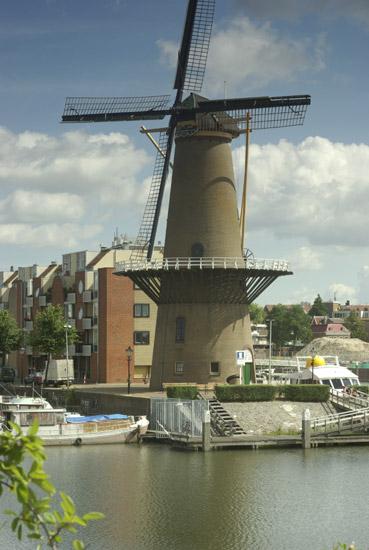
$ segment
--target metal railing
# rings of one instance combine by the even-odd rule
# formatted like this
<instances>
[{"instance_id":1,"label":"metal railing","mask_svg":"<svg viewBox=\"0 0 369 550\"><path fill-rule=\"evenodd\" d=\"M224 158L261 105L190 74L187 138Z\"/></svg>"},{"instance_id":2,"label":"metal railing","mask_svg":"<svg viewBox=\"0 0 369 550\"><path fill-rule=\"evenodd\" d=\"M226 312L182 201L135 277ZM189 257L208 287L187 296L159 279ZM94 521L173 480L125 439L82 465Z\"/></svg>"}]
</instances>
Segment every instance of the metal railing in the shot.
<instances>
[{"instance_id":1,"label":"metal railing","mask_svg":"<svg viewBox=\"0 0 369 550\"><path fill-rule=\"evenodd\" d=\"M332 403L344 408L351 410L358 410L363 409L369 407L369 396L362 392L355 390L351 390L351 394L346 391L330 389L330 400Z\"/></svg>"},{"instance_id":2,"label":"metal railing","mask_svg":"<svg viewBox=\"0 0 369 550\"><path fill-rule=\"evenodd\" d=\"M209 410L209 402L206 400L188 400L151 398L150 429L155 432L156 438L181 437L201 437L202 433L202 424L205 411Z\"/></svg>"},{"instance_id":3,"label":"metal railing","mask_svg":"<svg viewBox=\"0 0 369 550\"><path fill-rule=\"evenodd\" d=\"M256 270L279 271L285 272L289 271L289 264L286 260L264 259L237 257L177 257L175 258L163 258L147 260L119 262L115 264L115 271L120 272L150 270L171 270L190 269L194 268L201 269L251 269Z\"/></svg>"},{"instance_id":4,"label":"metal railing","mask_svg":"<svg viewBox=\"0 0 369 550\"><path fill-rule=\"evenodd\" d=\"M369 424L369 407L361 409L332 415L323 417L312 418L310 426L312 435L328 434L333 433L339 433L346 430L356 430L366 428Z\"/></svg>"}]
</instances>

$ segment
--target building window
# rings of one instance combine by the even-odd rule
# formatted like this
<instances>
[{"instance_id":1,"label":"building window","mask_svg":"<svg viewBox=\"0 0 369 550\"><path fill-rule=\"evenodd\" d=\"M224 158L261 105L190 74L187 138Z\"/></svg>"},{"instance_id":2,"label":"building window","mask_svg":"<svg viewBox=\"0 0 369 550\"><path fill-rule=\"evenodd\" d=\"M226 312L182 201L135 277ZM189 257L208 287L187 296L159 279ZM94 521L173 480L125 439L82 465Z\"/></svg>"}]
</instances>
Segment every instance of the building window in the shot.
<instances>
[{"instance_id":1,"label":"building window","mask_svg":"<svg viewBox=\"0 0 369 550\"><path fill-rule=\"evenodd\" d=\"M150 316L150 305L148 304L134 304L134 317L146 317L146 318Z\"/></svg>"},{"instance_id":2,"label":"building window","mask_svg":"<svg viewBox=\"0 0 369 550\"><path fill-rule=\"evenodd\" d=\"M149 345L150 341L150 335L149 331L135 331L134 334L134 344L137 345Z\"/></svg>"},{"instance_id":3,"label":"building window","mask_svg":"<svg viewBox=\"0 0 369 550\"><path fill-rule=\"evenodd\" d=\"M185 339L185 318L181 317L177 317L176 319L176 323L175 342L178 343L184 343Z\"/></svg>"},{"instance_id":4,"label":"building window","mask_svg":"<svg viewBox=\"0 0 369 550\"><path fill-rule=\"evenodd\" d=\"M218 362L211 362L210 367L210 374L215 376L220 374L220 363Z\"/></svg>"},{"instance_id":5,"label":"building window","mask_svg":"<svg viewBox=\"0 0 369 550\"><path fill-rule=\"evenodd\" d=\"M184 373L184 362L176 362L175 365L175 374L180 375Z\"/></svg>"}]
</instances>

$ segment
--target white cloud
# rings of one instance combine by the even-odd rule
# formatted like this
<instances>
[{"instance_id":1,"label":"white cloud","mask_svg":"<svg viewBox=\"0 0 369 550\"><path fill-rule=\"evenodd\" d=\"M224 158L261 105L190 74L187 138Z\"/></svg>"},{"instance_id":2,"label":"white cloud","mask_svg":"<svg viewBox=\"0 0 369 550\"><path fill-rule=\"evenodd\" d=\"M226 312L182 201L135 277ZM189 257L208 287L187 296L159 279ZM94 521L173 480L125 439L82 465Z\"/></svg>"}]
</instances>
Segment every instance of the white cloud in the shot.
<instances>
[{"instance_id":1,"label":"white cloud","mask_svg":"<svg viewBox=\"0 0 369 550\"><path fill-rule=\"evenodd\" d=\"M320 270L323 266L322 257L322 253L312 248L305 246L301 246L292 256L292 264L295 271L299 270L302 271L315 271Z\"/></svg>"},{"instance_id":2,"label":"white cloud","mask_svg":"<svg viewBox=\"0 0 369 550\"><path fill-rule=\"evenodd\" d=\"M228 22L224 28L217 30L213 33L207 66L206 77L207 88L211 90L212 96L223 93L224 81L227 82L228 91L232 93L234 89L244 85L248 90L275 81L284 81L292 79L300 72L308 70L321 70L324 66L324 53L325 49L324 36L297 40L280 34L268 23L260 25L255 24L245 17L239 17ZM177 60L177 44L167 41L158 41L162 60L175 67Z\"/></svg>"},{"instance_id":3,"label":"white cloud","mask_svg":"<svg viewBox=\"0 0 369 550\"><path fill-rule=\"evenodd\" d=\"M287 239L294 238L302 238L312 246L325 245L367 247L369 243L365 228L367 224L367 207L369 200L369 146L364 144L350 144L336 143L321 137L310 137L296 145L282 139L278 144L252 145L250 151L248 230L265 230L274 232L277 238ZM236 172L240 174L243 168L244 148L235 151Z\"/></svg>"},{"instance_id":4,"label":"white cloud","mask_svg":"<svg viewBox=\"0 0 369 550\"><path fill-rule=\"evenodd\" d=\"M329 287L329 291L332 298L331 299L335 298L338 302L344 303L346 300L355 301L357 297L357 293L356 289L351 286L340 283L332 283Z\"/></svg>"},{"instance_id":5,"label":"white cloud","mask_svg":"<svg viewBox=\"0 0 369 550\"><path fill-rule=\"evenodd\" d=\"M35 191L30 191L18 190L7 196L4 200L0 200L0 222L37 222L50 221L54 222L59 220L63 221L78 220L83 216L85 210L82 199L78 195L63 193L47 193Z\"/></svg>"},{"instance_id":6,"label":"white cloud","mask_svg":"<svg viewBox=\"0 0 369 550\"><path fill-rule=\"evenodd\" d=\"M350 0L350 3L346 0L278 0L278 3L274 0L237 0L237 6L245 11L249 15L253 15L263 17L289 19L307 14L314 14L320 17L335 18L338 16L346 18L353 18L364 24L369 24L369 5L367 0Z\"/></svg>"},{"instance_id":7,"label":"white cloud","mask_svg":"<svg viewBox=\"0 0 369 550\"><path fill-rule=\"evenodd\" d=\"M85 242L102 231L102 225L113 228L121 222L120 213L123 206L126 213L125 224L129 216L132 223L141 215L143 196L146 196L146 187L143 183L143 169L150 165L151 157L143 150L137 149L126 135L115 132L89 135L81 131L66 132L57 138L41 133L27 131L17 134L0 126L0 244L46 246L80 247Z\"/></svg>"},{"instance_id":8,"label":"white cloud","mask_svg":"<svg viewBox=\"0 0 369 550\"><path fill-rule=\"evenodd\" d=\"M94 237L101 232L102 228L99 224L92 224L83 226L76 224L44 224L40 225L24 224L19 223L17 224L0 224L0 244L40 247L53 246L58 248L71 247L75 247L81 243Z\"/></svg>"},{"instance_id":9,"label":"white cloud","mask_svg":"<svg viewBox=\"0 0 369 550\"><path fill-rule=\"evenodd\" d=\"M117 133L89 135L81 131L67 132L59 138L53 138L45 134L23 132L17 135L4 128L0 128L0 187L44 190L56 192L72 192L97 197L100 201L110 204L124 204L135 199L134 188L139 188L139 178L142 168L147 166L151 160L145 151L136 149L127 136Z\"/></svg>"}]
</instances>

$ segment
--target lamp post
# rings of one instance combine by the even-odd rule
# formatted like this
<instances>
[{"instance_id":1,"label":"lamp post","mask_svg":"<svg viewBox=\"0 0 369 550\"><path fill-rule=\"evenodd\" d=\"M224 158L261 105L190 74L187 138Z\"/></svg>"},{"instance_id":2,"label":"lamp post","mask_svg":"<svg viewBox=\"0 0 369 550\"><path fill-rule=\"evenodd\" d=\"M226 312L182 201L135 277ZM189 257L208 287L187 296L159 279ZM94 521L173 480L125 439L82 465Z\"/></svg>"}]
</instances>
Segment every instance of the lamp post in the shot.
<instances>
[{"instance_id":1,"label":"lamp post","mask_svg":"<svg viewBox=\"0 0 369 550\"><path fill-rule=\"evenodd\" d=\"M271 384L271 372L272 352L272 324L274 320L273 319L269 319L267 320L269 323L269 362L268 379L268 383Z\"/></svg>"},{"instance_id":2,"label":"lamp post","mask_svg":"<svg viewBox=\"0 0 369 550\"><path fill-rule=\"evenodd\" d=\"M312 372L312 377L311 382L313 385L314 381L314 369L315 355L315 351L313 348L312 353L312 358L311 362Z\"/></svg>"},{"instance_id":3,"label":"lamp post","mask_svg":"<svg viewBox=\"0 0 369 550\"><path fill-rule=\"evenodd\" d=\"M126 351L127 360L128 370L128 376L127 380L128 384L128 394L130 394L131 386L131 368L130 370L131 361L133 353L133 350L130 345L125 351Z\"/></svg>"},{"instance_id":4,"label":"lamp post","mask_svg":"<svg viewBox=\"0 0 369 550\"><path fill-rule=\"evenodd\" d=\"M69 389L70 384L69 377L69 358L68 339L68 331L71 327L72 329L71 325L67 324L64 325L65 333L66 353L66 361L67 365L66 369L67 379L67 388Z\"/></svg>"}]
</instances>

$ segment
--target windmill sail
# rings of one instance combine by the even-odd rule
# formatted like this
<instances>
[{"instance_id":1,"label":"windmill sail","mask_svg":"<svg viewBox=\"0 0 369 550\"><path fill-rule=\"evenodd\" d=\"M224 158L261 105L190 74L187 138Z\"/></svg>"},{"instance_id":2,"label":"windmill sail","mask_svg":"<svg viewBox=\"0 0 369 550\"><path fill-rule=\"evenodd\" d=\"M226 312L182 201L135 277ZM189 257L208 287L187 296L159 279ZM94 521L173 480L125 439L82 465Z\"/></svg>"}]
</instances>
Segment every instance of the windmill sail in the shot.
<instances>
[{"instance_id":1,"label":"windmill sail","mask_svg":"<svg viewBox=\"0 0 369 550\"><path fill-rule=\"evenodd\" d=\"M143 216L139 230L131 256L131 261L138 261L143 259L147 252L151 241L154 242L151 238L159 201L161 202L159 195L160 194L162 177L166 162L168 150L168 136L166 132L161 132L158 139L159 150L157 152L151 184ZM152 250L151 249L150 256L151 257Z\"/></svg>"},{"instance_id":2,"label":"windmill sail","mask_svg":"<svg viewBox=\"0 0 369 550\"><path fill-rule=\"evenodd\" d=\"M188 6L186 19L181 46L178 56L178 63L174 86L175 89L180 90L184 89L197 92L201 90L205 72L215 10L215 0L190 0Z\"/></svg>"}]
</instances>

